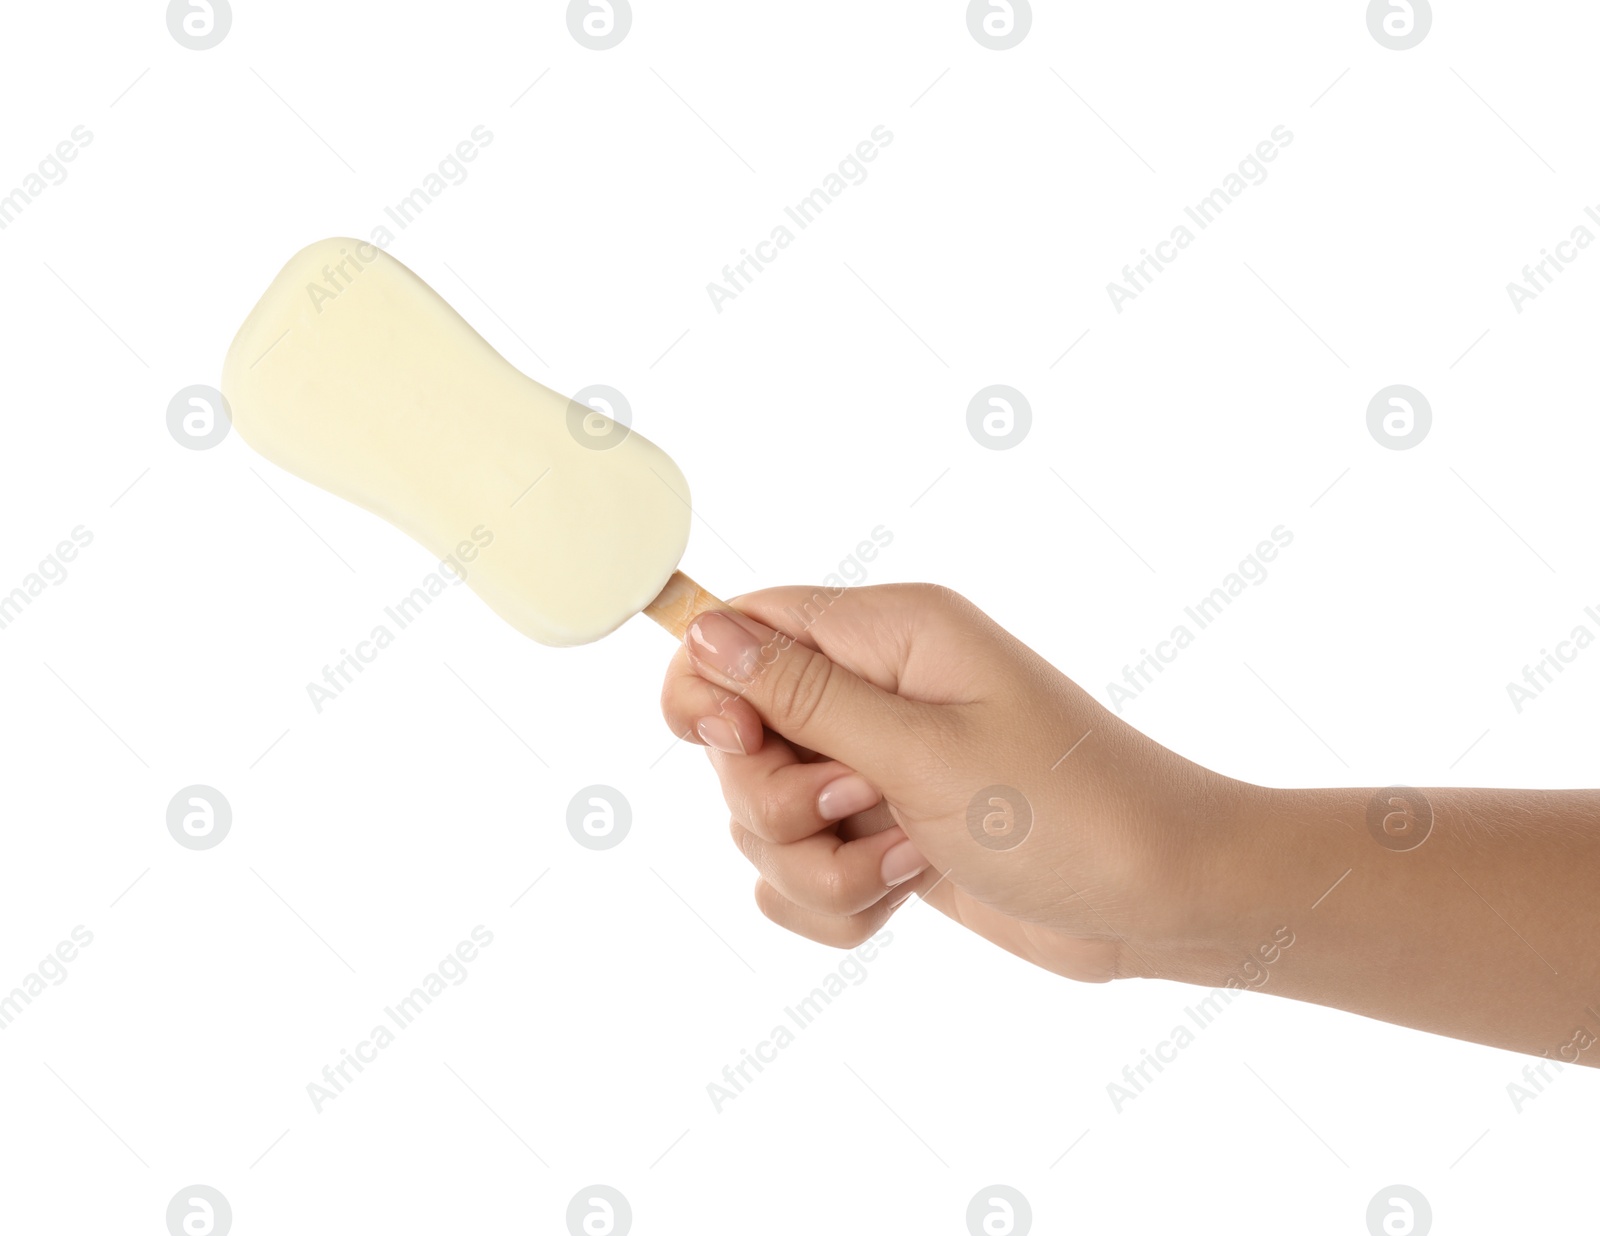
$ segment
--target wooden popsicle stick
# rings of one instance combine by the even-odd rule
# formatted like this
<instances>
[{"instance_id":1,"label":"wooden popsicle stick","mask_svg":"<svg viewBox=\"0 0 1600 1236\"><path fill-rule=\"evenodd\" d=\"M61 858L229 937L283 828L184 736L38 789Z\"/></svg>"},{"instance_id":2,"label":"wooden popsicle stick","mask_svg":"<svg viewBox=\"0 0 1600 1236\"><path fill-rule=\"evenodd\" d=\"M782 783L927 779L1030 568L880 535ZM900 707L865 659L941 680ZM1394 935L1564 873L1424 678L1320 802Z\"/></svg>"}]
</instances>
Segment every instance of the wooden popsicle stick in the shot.
<instances>
[{"instance_id":1,"label":"wooden popsicle stick","mask_svg":"<svg viewBox=\"0 0 1600 1236\"><path fill-rule=\"evenodd\" d=\"M657 597L643 612L680 641L685 635L690 624L698 615L709 610L732 608L680 571L675 571Z\"/></svg>"}]
</instances>

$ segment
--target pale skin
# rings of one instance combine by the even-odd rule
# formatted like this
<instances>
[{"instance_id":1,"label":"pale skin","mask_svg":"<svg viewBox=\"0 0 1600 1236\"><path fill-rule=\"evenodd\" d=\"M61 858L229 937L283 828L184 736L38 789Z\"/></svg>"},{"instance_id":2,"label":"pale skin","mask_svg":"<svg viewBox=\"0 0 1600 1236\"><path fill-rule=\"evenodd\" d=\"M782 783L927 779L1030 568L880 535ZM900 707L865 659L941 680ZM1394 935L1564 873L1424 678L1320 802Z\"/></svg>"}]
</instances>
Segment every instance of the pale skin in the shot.
<instances>
[{"instance_id":1,"label":"pale skin","mask_svg":"<svg viewBox=\"0 0 1600 1236\"><path fill-rule=\"evenodd\" d=\"M1149 976L1209 986L1243 986L1479 1043L1595 1066L1600 1055L1600 790L1270 788L1239 781L1196 765L1139 733L955 593L927 585L893 585L838 592L803 587L763 590L694 621L666 676L662 709L674 732L706 747L730 809L733 840L758 872L756 903L778 925L829 946L853 947L878 930L913 893L976 934L1045 969L1082 982Z\"/></svg>"}]
</instances>

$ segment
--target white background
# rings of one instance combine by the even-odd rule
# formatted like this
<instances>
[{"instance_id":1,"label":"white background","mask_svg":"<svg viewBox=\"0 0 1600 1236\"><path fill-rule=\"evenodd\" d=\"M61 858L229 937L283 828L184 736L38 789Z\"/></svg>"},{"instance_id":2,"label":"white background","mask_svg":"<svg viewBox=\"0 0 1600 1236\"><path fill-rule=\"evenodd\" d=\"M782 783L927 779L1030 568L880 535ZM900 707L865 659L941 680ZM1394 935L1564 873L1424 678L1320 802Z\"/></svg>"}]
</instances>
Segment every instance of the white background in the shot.
<instances>
[{"instance_id":1,"label":"white background","mask_svg":"<svg viewBox=\"0 0 1600 1236\"><path fill-rule=\"evenodd\" d=\"M600 53L569 36L562 4L237 3L229 37L208 52L178 46L157 3L8 6L0 46L0 194L12 190L79 124L94 140L0 236L6 449L0 459L0 593L17 585L79 524L94 541L0 636L7 800L0 864L0 989L9 989L81 923L95 940L0 1036L6 1225L20 1231L157 1232L178 1189L208 1183L232 1202L235 1232L564 1231L568 1199L598 1181L628 1196L637 1232L962 1232L973 1193L1003 1182L1031 1199L1035 1231L1365 1232L1368 1199L1395 1182L1424 1191L1440 1233L1548 1229L1592 1203L1594 1074L1572 1067L1515 1110L1524 1058L1265 996L1238 1001L1120 1114L1105 1089L1203 993L1161 981L1082 988L1027 967L912 901L867 975L719 1115L705 1089L841 959L761 918L701 753L673 743L655 708L671 643L641 618L598 645L560 652L526 642L462 589L448 594L319 716L305 688L432 568L426 553L376 519L272 468L234 436L205 452L179 447L165 425L174 392L217 379L231 334L288 255L318 237L368 234L478 124L494 135L474 165L390 246L520 368L561 392L606 382L690 478L699 516L683 566L722 594L821 578L879 523L894 533L871 578L951 584L1098 693L1279 523L1294 544L1124 715L1184 756L1263 784L1593 785L1598 650L1518 714L1505 687L1600 601L1593 551L1595 251L1517 314L1505 286L1600 204L1593 126L1594 6L1451 3L1413 51L1386 50L1367 31L1363 3L1040 5L1025 41L996 53L969 35L961 3L638 4L628 38ZM880 124L895 136L859 183L719 315L705 288ZM320 1116L305 1089L479 923L495 943ZM1105 288L1280 124L1294 142L1145 294L1116 313ZM591 782L617 786L633 804L632 832L612 851L582 849L566 830L567 801ZM966 430L967 400L991 382L1026 393L1034 424L1017 448L984 450ZM1392 382L1424 391L1435 419L1421 446L1388 451L1367 432L1367 401ZM224 842L194 853L168 835L167 802L190 783L217 786L234 810Z\"/></svg>"}]
</instances>

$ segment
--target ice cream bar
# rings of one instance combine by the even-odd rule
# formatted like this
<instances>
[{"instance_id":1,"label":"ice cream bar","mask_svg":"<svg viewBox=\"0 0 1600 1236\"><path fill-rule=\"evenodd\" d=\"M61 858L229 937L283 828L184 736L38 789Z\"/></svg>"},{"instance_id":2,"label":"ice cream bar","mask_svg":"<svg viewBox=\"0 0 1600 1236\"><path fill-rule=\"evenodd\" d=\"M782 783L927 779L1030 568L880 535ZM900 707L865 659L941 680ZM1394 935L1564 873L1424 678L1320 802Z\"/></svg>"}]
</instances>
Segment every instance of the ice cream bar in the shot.
<instances>
[{"instance_id":1,"label":"ice cream bar","mask_svg":"<svg viewBox=\"0 0 1600 1236\"><path fill-rule=\"evenodd\" d=\"M672 459L644 437L590 407L565 398L519 372L411 270L369 242L334 238L310 245L288 261L239 330L225 360L222 386L236 429L250 446L277 465L385 518L441 558L459 562L466 581L510 625L543 644L576 645L599 639L642 610L679 633L696 611L719 603L675 570L687 543L691 514L688 486ZM476 550L469 565L457 550L465 543Z\"/></svg>"}]
</instances>

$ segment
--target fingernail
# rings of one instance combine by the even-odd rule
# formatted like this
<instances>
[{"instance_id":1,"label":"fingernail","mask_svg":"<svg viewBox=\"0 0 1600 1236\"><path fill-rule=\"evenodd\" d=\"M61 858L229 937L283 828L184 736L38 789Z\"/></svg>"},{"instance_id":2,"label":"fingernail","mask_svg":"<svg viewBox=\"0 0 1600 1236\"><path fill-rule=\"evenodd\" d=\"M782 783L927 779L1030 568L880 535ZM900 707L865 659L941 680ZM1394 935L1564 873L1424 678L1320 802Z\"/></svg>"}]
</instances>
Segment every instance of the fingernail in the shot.
<instances>
[{"instance_id":1,"label":"fingernail","mask_svg":"<svg viewBox=\"0 0 1600 1236\"><path fill-rule=\"evenodd\" d=\"M708 717L699 721L696 726L697 735L709 746L719 751L730 754L747 754L737 727L724 717Z\"/></svg>"},{"instance_id":2,"label":"fingernail","mask_svg":"<svg viewBox=\"0 0 1600 1236\"><path fill-rule=\"evenodd\" d=\"M882 861L881 876L886 887L892 888L909 880L924 871L929 865L912 841L906 840L892 847L884 856Z\"/></svg>"},{"instance_id":3,"label":"fingernail","mask_svg":"<svg viewBox=\"0 0 1600 1236\"><path fill-rule=\"evenodd\" d=\"M736 681L749 682L754 678L760 655L760 645L753 635L726 615L714 612L697 617L686 634L686 646L692 658Z\"/></svg>"},{"instance_id":4,"label":"fingernail","mask_svg":"<svg viewBox=\"0 0 1600 1236\"><path fill-rule=\"evenodd\" d=\"M827 784L819 793L817 803L820 817L828 821L835 821L868 809L879 801L880 795L860 774L851 773Z\"/></svg>"}]
</instances>

